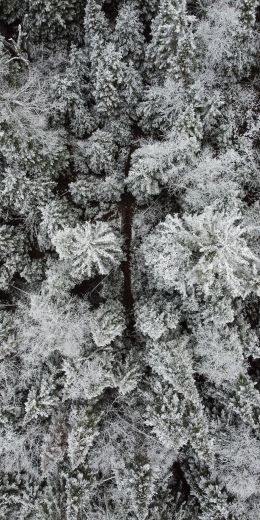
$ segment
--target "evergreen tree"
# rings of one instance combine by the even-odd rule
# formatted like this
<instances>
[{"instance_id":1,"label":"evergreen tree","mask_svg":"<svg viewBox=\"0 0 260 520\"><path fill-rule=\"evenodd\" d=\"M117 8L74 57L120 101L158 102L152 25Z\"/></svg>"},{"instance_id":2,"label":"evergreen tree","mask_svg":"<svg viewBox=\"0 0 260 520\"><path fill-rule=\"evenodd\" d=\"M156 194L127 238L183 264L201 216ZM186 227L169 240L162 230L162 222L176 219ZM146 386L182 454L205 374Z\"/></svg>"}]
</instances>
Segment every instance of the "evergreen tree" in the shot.
<instances>
[{"instance_id":1,"label":"evergreen tree","mask_svg":"<svg viewBox=\"0 0 260 520\"><path fill-rule=\"evenodd\" d=\"M212 289L214 284L220 284L226 292L230 292L233 297L239 296L244 297L252 291L259 292L258 272L259 268L259 259L249 248L244 237L248 230L238 223L241 218L239 213L227 214L213 211L209 206L201 215L186 215L181 219L177 216L173 217L168 215L164 223L159 224L155 232L149 236L144 245L144 255L147 267L152 269L152 273L156 280L158 287L175 288L185 295L192 288L198 288L207 296Z\"/></svg>"},{"instance_id":2,"label":"evergreen tree","mask_svg":"<svg viewBox=\"0 0 260 520\"><path fill-rule=\"evenodd\" d=\"M162 78L167 74L173 72L175 61L177 55L177 62L180 72L185 72L185 69L189 67L187 60L190 60L192 56L192 41L188 42L187 38L189 38L187 31L187 27L188 21L186 15L186 4L185 0L161 0L159 7L158 12L152 24L152 40L147 49L147 60L151 67L155 68L155 78L157 74Z\"/></svg>"},{"instance_id":3,"label":"evergreen tree","mask_svg":"<svg viewBox=\"0 0 260 520\"><path fill-rule=\"evenodd\" d=\"M15 520L257 520L259 515L260 450L259 443L260 407L259 286L260 253L259 249L258 98L258 2L254 0L33 0L0 2L0 455L0 518Z\"/></svg>"},{"instance_id":4,"label":"evergreen tree","mask_svg":"<svg viewBox=\"0 0 260 520\"><path fill-rule=\"evenodd\" d=\"M79 280L84 276L91 277L95 273L106 275L114 265L117 265L121 258L121 252L120 243L116 235L106 223L98 222L94 225L86 222L84 226L77 225L75 228L67 228L57 232L52 241L61 259L67 261L69 269L72 269L72 276Z\"/></svg>"},{"instance_id":5,"label":"evergreen tree","mask_svg":"<svg viewBox=\"0 0 260 520\"><path fill-rule=\"evenodd\" d=\"M81 42L83 33L82 29L83 25L82 21L84 10L85 2L81 0L79 1L73 0L72 2L56 0L52 2L48 0L26 0L25 23L25 28L27 32L27 37L30 43L42 44L55 46L61 41L72 41Z\"/></svg>"}]
</instances>

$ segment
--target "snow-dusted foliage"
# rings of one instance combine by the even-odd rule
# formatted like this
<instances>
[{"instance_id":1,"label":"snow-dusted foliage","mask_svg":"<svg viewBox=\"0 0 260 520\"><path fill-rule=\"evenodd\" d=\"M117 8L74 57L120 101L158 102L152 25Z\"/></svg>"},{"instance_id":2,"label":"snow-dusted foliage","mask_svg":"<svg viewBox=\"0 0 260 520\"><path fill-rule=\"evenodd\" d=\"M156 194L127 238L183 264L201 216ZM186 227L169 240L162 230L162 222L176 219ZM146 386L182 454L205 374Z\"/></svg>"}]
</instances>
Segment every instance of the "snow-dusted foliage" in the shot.
<instances>
[{"instance_id":1,"label":"snow-dusted foliage","mask_svg":"<svg viewBox=\"0 0 260 520\"><path fill-rule=\"evenodd\" d=\"M186 294L190 288L197 288L207 296L213 290L215 285L220 284L225 292L230 292L233 297L239 296L244 297L253 292L260 294L260 257L256 256L247 244L248 228L241 223L241 215L236 212L229 213L214 211L208 206L201 214L184 214L183 217L167 215L165 222L159 224L154 233L151 233L144 245L144 255L147 269L154 277L156 284L166 288L175 287L179 292Z\"/></svg>"},{"instance_id":2,"label":"snow-dusted foliage","mask_svg":"<svg viewBox=\"0 0 260 520\"><path fill-rule=\"evenodd\" d=\"M259 85L259 0L0 0L0 520L258 520L260 512L260 318L260 210L258 89Z\"/></svg>"},{"instance_id":3,"label":"snow-dusted foliage","mask_svg":"<svg viewBox=\"0 0 260 520\"><path fill-rule=\"evenodd\" d=\"M85 277L90 278L97 273L104 275L108 274L111 269L120 262L121 256L120 242L117 236L111 229L107 223L99 222L92 224L86 221L84 225L78 225L74 228L66 228L57 232L53 237L52 242L61 260L66 261L73 277L80 280Z\"/></svg>"}]
</instances>

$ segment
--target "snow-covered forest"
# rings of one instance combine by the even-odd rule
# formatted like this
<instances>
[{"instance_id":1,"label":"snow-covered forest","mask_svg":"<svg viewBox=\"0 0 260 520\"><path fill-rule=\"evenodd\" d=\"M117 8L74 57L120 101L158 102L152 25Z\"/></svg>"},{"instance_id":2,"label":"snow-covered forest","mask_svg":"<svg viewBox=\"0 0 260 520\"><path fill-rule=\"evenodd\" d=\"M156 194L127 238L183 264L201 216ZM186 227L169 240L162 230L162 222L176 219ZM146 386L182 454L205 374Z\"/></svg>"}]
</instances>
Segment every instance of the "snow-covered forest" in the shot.
<instances>
[{"instance_id":1,"label":"snow-covered forest","mask_svg":"<svg viewBox=\"0 0 260 520\"><path fill-rule=\"evenodd\" d=\"M257 0L0 0L0 428L0 520L260 520L260 226L259 121L258 117L259 87L259 4Z\"/></svg>"}]
</instances>

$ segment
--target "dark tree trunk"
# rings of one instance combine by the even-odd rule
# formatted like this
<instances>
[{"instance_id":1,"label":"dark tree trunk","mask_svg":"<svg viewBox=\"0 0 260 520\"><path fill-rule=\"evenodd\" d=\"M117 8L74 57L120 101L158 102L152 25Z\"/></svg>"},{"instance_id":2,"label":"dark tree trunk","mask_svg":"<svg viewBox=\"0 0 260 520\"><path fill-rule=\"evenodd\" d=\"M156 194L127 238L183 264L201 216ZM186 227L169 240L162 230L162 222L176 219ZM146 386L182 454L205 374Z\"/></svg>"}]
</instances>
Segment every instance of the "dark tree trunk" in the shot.
<instances>
[{"instance_id":1,"label":"dark tree trunk","mask_svg":"<svg viewBox=\"0 0 260 520\"><path fill-rule=\"evenodd\" d=\"M134 299L132 289L132 225L135 203L135 198L131 193L125 190L121 197L121 200L119 205L122 221L123 248L124 254L124 259L121 266L123 274L123 294L122 299L125 310L126 317L127 333L128 336L133 336L135 327L134 318ZM130 147L125 167L125 177L127 178L129 173L131 162L131 157L134 149Z\"/></svg>"}]
</instances>

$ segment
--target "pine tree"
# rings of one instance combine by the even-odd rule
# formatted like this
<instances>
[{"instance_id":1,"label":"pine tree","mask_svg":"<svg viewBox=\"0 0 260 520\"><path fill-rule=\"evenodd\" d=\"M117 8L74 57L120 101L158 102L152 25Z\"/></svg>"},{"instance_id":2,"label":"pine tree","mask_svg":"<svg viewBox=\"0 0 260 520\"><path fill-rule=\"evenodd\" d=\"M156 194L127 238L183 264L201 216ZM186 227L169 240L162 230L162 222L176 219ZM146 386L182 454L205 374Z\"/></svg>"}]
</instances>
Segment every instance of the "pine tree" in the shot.
<instances>
[{"instance_id":1,"label":"pine tree","mask_svg":"<svg viewBox=\"0 0 260 520\"><path fill-rule=\"evenodd\" d=\"M165 446L179 451L189 441L193 448L200 455L208 453L209 448L207 444L207 424L203 416L203 412L195 386L193 376L192 363L187 346L187 340L184 336L176 341L151 345L148 351L148 361L152 371L159 376L159 381L154 380L151 390L152 397L148 396L147 417L147 423L158 437L161 443Z\"/></svg>"},{"instance_id":2,"label":"pine tree","mask_svg":"<svg viewBox=\"0 0 260 520\"><path fill-rule=\"evenodd\" d=\"M174 67L175 58L177 53L179 54L178 60L180 63L181 57L180 47L184 48L183 43L179 41L179 37L183 38L184 29L187 29L187 22L185 12L186 9L185 0L171 0L170 2L166 0L161 0L159 7L159 11L154 20L152 26L152 41L149 45L147 51L147 61L155 70L155 75L159 73L159 77L164 77L166 73L171 73Z\"/></svg>"},{"instance_id":3,"label":"pine tree","mask_svg":"<svg viewBox=\"0 0 260 520\"><path fill-rule=\"evenodd\" d=\"M244 367L243 350L240 339L236 331L226 327L219 330L213 323L211 326L204 327L200 327L196 333L196 339L195 354L198 359L197 370L207 378L212 381L217 385L221 384L224 380L229 382L237 380L241 373L244 373L246 367Z\"/></svg>"},{"instance_id":4,"label":"pine tree","mask_svg":"<svg viewBox=\"0 0 260 520\"><path fill-rule=\"evenodd\" d=\"M25 266L28 261L27 254L24 237L21 229L19 230L13 226L3 225L0 228L0 256L1 262L0 283L2 291L7 289L15 274L22 270Z\"/></svg>"},{"instance_id":5,"label":"pine tree","mask_svg":"<svg viewBox=\"0 0 260 520\"><path fill-rule=\"evenodd\" d=\"M87 58L86 52L78 50L73 44L70 51L69 59L66 63L66 70L62 73L58 73L52 82L51 88L52 92L52 100L49 119L52 126L54 127L67 125L71 133L80 138L91 133L95 127L95 121L89 109L89 95L87 87L89 79L89 69L86 62Z\"/></svg>"},{"instance_id":6,"label":"pine tree","mask_svg":"<svg viewBox=\"0 0 260 520\"><path fill-rule=\"evenodd\" d=\"M48 293L43 291L43 294L31 294L29 304L21 306L20 314L18 324L18 328L21 338L21 348L30 363L36 363L39 356L40 359L50 355L53 351L60 351L64 356L73 357L78 357L87 337L87 322L84 317L88 315L88 306L83 302L74 302L66 295L62 295L57 299L52 298ZM26 319L28 323L28 327L24 329L24 320ZM63 326L66 322L66 327Z\"/></svg>"},{"instance_id":7,"label":"pine tree","mask_svg":"<svg viewBox=\"0 0 260 520\"><path fill-rule=\"evenodd\" d=\"M193 287L203 291L206 296L211 292L214 283L222 285L233 297L240 296L244 297L252 291L259 292L258 271L259 259L249 248L244 237L248 230L240 224L241 218L239 213L228 214L213 211L209 206L201 215L186 215L181 219L177 216L167 216L166 221L158 226L154 233L147 239L143 249L147 267L151 269L159 287L176 288L185 296L188 290Z\"/></svg>"},{"instance_id":8,"label":"pine tree","mask_svg":"<svg viewBox=\"0 0 260 520\"><path fill-rule=\"evenodd\" d=\"M253 27L255 23L256 15L256 11L258 4L259 3L255 0L242 0L239 2L240 12L240 16L242 24L247 28Z\"/></svg>"},{"instance_id":9,"label":"pine tree","mask_svg":"<svg viewBox=\"0 0 260 520\"><path fill-rule=\"evenodd\" d=\"M90 278L94 273L98 273L105 275L109 273L112 268L120 262L122 255L120 245L120 241L116 235L106 223L98 222L94 225L86 222L83 226L78 225L74 228L66 228L56 233L52 239L53 244L57 251L61 260L65 260L69 268L72 269L72 276L77 280L84 279L84 276Z\"/></svg>"},{"instance_id":10,"label":"pine tree","mask_svg":"<svg viewBox=\"0 0 260 520\"><path fill-rule=\"evenodd\" d=\"M111 301L107 301L105 305L101 305L94 313L93 311L90 327L91 333L95 343L99 347L109 345L116 337L121 336L125 327L125 322L123 312L123 310L121 306Z\"/></svg>"},{"instance_id":11,"label":"pine tree","mask_svg":"<svg viewBox=\"0 0 260 520\"><path fill-rule=\"evenodd\" d=\"M98 61L100 58L104 47L110 35L108 23L104 14L102 11L102 3L98 0L88 0L86 5L84 22L85 36L86 49L88 53L94 78L97 70Z\"/></svg>"},{"instance_id":12,"label":"pine tree","mask_svg":"<svg viewBox=\"0 0 260 520\"><path fill-rule=\"evenodd\" d=\"M26 0L26 24L25 26L29 40L34 43L38 43L42 42L54 46L61 41L67 41L65 40L80 42L82 39L82 20L85 4L84 0L68 2L63 2L59 0L52 2L48 0Z\"/></svg>"},{"instance_id":13,"label":"pine tree","mask_svg":"<svg viewBox=\"0 0 260 520\"><path fill-rule=\"evenodd\" d=\"M251 432L241 424L239 427L232 427L222 433L216 432L215 449L218 455L218 460L217 467L219 476L225 484L228 490L232 495L236 495L241 500L246 500L253 494L258 494L259 468L259 449L260 451L259 441L253 437Z\"/></svg>"},{"instance_id":14,"label":"pine tree","mask_svg":"<svg viewBox=\"0 0 260 520\"><path fill-rule=\"evenodd\" d=\"M24 13L24 10L25 6L20 4L19 1L15 0L9 1L11 2L6 3L5 0L1 0L0 2L1 20L2 21L8 25L13 23L16 22L21 19ZM2 34L2 29L1 32Z\"/></svg>"},{"instance_id":15,"label":"pine tree","mask_svg":"<svg viewBox=\"0 0 260 520\"><path fill-rule=\"evenodd\" d=\"M135 63L137 67L140 67L143 59L144 45L143 28L141 20L141 11L135 8L135 5L128 4L122 5L121 9L119 10L116 22L115 31L113 35L113 40L117 48L122 54L123 58L128 64L130 60Z\"/></svg>"},{"instance_id":16,"label":"pine tree","mask_svg":"<svg viewBox=\"0 0 260 520\"><path fill-rule=\"evenodd\" d=\"M0 446L0 518L16 520L173 520L256 520L259 515L259 425L260 421L259 366L259 202L257 94L258 4L255 0L186 0L33 0L0 2Z\"/></svg>"},{"instance_id":17,"label":"pine tree","mask_svg":"<svg viewBox=\"0 0 260 520\"><path fill-rule=\"evenodd\" d=\"M97 112L101 117L106 118L118 112L118 110L122 109L124 99L123 94L126 69L121 52L115 50L115 44L109 43L104 49L99 59L96 74L94 96L96 104L96 108Z\"/></svg>"}]
</instances>

